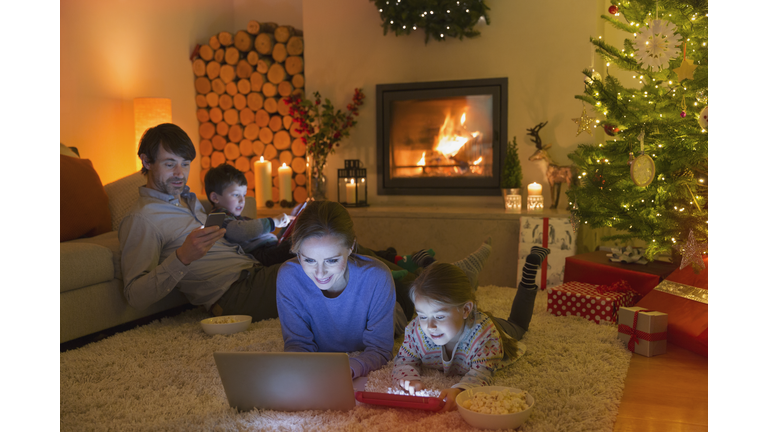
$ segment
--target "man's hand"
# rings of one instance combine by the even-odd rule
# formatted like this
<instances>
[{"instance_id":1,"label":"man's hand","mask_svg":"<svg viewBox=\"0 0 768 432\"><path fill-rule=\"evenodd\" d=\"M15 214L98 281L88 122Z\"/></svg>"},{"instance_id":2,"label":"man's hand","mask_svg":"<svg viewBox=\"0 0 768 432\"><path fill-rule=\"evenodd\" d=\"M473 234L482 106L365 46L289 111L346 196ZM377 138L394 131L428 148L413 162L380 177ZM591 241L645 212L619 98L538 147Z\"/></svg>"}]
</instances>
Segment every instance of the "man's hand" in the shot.
<instances>
[{"instance_id":1,"label":"man's hand","mask_svg":"<svg viewBox=\"0 0 768 432\"><path fill-rule=\"evenodd\" d=\"M212 227L196 229L191 232L186 238L183 244L176 251L177 258L185 265L189 265L190 263L203 257L213 245L217 241L223 237L227 230L214 225Z\"/></svg>"},{"instance_id":2,"label":"man's hand","mask_svg":"<svg viewBox=\"0 0 768 432\"><path fill-rule=\"evenodd\" d=\"M410 395L414 395L416 391L420 391L423 387L422 383L418 380L414 380L410 381L401 379L399 383L401 387L410 393Z\"/></svg>"},{"instance_id":3,"label":"man's hand","mask_svg":"<svg viewBox=\"0 0 768 432\"><path fill-rule=\"evenodd\" d=\"M442 390L439 396L440 399L445 401L445 405L440 412L445 412L458 409L455 400L459 393L460 393L464 390L460 388L450 388Z\"/></svg>"},{"instance_id":4,"label":"man's hand","mask_svg":"<svg viewBox=\"0 0 768 432\"><path fill-rule=\"evenodd\" d=\"M275 225L276 228L282 228L288 226L289 224L295 217L291 216L289 216L283 213L283 214L273 218Z\"/></svg>"}]
</instances>

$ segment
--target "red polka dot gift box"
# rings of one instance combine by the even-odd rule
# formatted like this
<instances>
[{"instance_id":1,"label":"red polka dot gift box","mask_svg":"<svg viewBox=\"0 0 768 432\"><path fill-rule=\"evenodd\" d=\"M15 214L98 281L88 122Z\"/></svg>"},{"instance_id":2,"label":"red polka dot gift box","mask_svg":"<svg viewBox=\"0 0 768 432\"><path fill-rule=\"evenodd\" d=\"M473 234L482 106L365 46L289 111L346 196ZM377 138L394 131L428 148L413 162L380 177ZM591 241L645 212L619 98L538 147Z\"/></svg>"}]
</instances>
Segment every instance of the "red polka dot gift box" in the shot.
<instances>
[{"instance_id":1,"label":"red polka dot gift box","mask_svg":"<svg viewBox=\"0 0 768 432\"><path fill-rule=\"evenodd\" d=\"M547 289L548 297L547 311L556 316L578 316L597 323L606 322L617 323L619 308L633 306L639 298L638 294L632 290L624 280L611 286L601 286L578 282L568 282L552 288Z\"/></svg>"}]
</instances>

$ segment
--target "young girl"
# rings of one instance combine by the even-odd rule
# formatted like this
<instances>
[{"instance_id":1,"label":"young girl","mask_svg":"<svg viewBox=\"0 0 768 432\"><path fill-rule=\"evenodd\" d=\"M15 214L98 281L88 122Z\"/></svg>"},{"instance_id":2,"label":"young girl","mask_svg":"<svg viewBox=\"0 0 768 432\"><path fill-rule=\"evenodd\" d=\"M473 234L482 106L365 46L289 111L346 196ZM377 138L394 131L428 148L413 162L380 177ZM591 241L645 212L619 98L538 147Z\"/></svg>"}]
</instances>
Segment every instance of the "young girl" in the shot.
<instances>
[{"instance_id":1,"label":"young girl","mask_svg":"<svg viewBox=\"0 0 768 432\"><path fill-rule=\"evenodd\" d=\"M534 245L526 260L521 281L507 320L496 318L477 309L474 289L464 271L455 265L443 263L434 263L425 268L411 287L410 294L415 306L417 316L405 329L404 341L394 362L392 377L400 386L412 394L423 388L419 374L419 365L442 370L446 375L463 375L462 379L451 388L442 390L439 397L446 402L443 411L456 409L455 398L463 390L477 386L490 385L495 371L510 364L523 354L524 348L518 342L527 330L533 313L533 308L538 287L534 283L538 267L550 251Z\"/></svg>"}]
</instances>

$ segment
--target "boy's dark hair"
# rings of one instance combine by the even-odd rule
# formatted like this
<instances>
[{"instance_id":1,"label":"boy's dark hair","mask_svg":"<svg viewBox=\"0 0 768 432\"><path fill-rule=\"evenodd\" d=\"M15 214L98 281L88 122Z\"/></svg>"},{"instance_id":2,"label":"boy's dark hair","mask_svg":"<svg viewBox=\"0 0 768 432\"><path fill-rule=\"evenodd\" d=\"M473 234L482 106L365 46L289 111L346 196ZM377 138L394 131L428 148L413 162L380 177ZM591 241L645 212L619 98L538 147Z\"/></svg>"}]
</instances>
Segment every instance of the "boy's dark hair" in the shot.
<instances>
[{"instance_id":1,"label":"boy's dark hair","mask_svg":"<svg viewBox=\"0 0 768 432\"><path fill-rule=\"evenodd\" d=\"M188 135L179 126L169 123L165 123L153 127L146 130L142 136L140 141L138 153L139 157L143 154L147 156L148 163L154 163L157 157L160 145L167 151L190 161L194 160L196 156L195 147ZM141 173L146 175L148 171L142 163Z\"/></svg>"},{"instance_id":2,"label":"boy's dark hair","mask_svg":"<svg viewBox=\"0 0 768 432\"><path fill-rule=\"evenodd\" d=\"M243 172L228 164L224 163L216 167L210 169L206 174L204 178L204 184L206 195L209 201L211 201L211 193L215 192L220 195L223 195L224 190L231 184L235 184L239 186L247 186L247 180Z\"/></svg>"}]
</instances>

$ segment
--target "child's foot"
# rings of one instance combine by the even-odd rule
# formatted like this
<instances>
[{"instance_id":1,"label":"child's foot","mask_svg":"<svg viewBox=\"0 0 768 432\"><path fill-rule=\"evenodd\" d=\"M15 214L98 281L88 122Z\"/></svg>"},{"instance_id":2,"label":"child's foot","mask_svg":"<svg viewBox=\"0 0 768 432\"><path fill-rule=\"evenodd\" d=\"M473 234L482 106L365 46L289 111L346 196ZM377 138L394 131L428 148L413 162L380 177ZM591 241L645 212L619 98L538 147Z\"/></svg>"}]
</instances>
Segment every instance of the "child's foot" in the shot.
<instances>
[{"instance_id":1,"label":"child's foot","mask_svg":"<svg viewBox=\"0 0 768 432\"><path fill-rule=\"evenodd\" d=\"M545 248L533 245L527 259L522 271L522 278L520 284L520 288L531 289L536 289L535 281L538 270L539 267L550 252L550 249Z\"/></svg>"},{"instance_id":2,"label":"child's foot","mask_svg":"<svg viewBox=\"0 0 768 432\"><path fill-rule=\"evenodd\" d=\"M397 281L401 279L408 274L408 271L406 270L392 270L391 272L394 280Z\"/></svg>"},{"instance_id":3,"label":"child's foot","mask_svg":"<svg viewBox=\"0 0 768 432\"><path fill-rule=\"evenodd\" d=\"M395 264L415 274L419 267L425 267L434 262L434 258L435 252L431 249L426 250L424 249L410 255L403 257L396 258Z\"/></svg>"},{"instance_id":4,"label":"child's foot","mask_svg":"<svg viewBox=\"0 0 768 432\"><path fill-rule=\"evenodd\" d=\"M465 258L452 264L463 270L468 277L473 290L477 290L479 274L488 258L490 255L492 247L491 245L492 241L489 236L482 245L474 252Z\"/></svg>"},{"instance_id":5,"label":"child's foot","mask_svg":"<svg viewBox=\"0 0 768 432\"><path fill-rule=\"evenodd\" d=\"M395 263L395 258L397 255L397 251L392 247L390 247L385 250L375 251L374 252L375 254L393 263Z\"/></svg>"}]
</instances>

